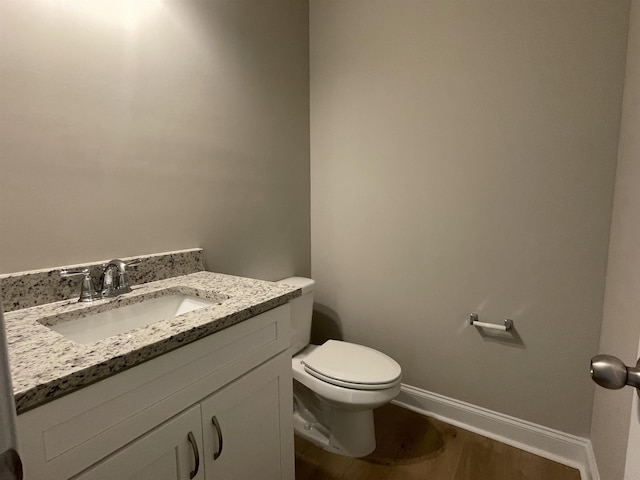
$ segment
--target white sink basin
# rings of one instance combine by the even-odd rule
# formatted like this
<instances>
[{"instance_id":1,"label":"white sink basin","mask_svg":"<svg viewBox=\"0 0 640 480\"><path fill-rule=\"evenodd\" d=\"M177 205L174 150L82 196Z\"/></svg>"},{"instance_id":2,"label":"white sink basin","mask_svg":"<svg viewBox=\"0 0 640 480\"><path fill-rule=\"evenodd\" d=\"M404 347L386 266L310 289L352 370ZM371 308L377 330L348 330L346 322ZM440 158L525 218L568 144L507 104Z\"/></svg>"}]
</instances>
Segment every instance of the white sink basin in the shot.
<instances>
[{"instance_id":1,"label":"white sink basin","mask_svg":"<svg viewBox=\"0 0 640 480\"><path fill-rule=\"evenodd\" d=\"M63 321L47 326L69 339L82 344L90 343L125 332L212 305L219 304L219 301L207 299L185 294L171 294L124 306L80 318Z\"/></svg>"}]
</instances>

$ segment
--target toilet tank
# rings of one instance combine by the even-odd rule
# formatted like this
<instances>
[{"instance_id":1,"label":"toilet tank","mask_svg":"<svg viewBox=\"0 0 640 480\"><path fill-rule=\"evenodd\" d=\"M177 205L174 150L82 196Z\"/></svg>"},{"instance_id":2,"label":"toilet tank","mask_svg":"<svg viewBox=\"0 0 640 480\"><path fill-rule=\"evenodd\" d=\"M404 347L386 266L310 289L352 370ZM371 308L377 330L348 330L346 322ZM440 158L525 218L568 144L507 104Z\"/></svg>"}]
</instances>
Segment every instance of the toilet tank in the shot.
<instances>
[{"instance_id":1,"label":"toilet tank","mask_svg":"<svg viewBox=\"0 0 640 480\"><path fill-rule=\"evenodd\" d=\"M291 342L292 354L296 354L304 348L310 343L311 326L313 306L313 291L315 283L312 279L301 277L291 277L279 281L278 283L302 289L302 295L290 301L291 311L291 317L292 337Z\"/></svg>"}]
</instances>

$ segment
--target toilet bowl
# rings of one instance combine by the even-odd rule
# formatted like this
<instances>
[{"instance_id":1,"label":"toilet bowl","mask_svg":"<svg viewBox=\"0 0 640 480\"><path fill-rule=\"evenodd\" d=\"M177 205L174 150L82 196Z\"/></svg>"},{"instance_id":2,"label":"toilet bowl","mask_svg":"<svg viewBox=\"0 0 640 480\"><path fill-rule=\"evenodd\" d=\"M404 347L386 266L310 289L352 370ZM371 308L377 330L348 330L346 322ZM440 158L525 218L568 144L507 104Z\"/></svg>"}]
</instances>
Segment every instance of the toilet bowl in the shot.
<instances>
[{"instance_id":1,"label":"toilet bowl","mask_svg":"<svg viewBox=\"0 0 640 480\"><path fill-rule=\"evenodd\" d=\"M291 301L292 313L292 366L294 401L294 427L296 434L329 451L346 456L361 457L369 454L376 448L373 415L373 409L388 403L400 392L401 378L401 366L390 357L374 349L352 343L335 340L329 340L321 345L309 345L313 299L314 280L300 277L293 277L278 282L302 288L302 296Z\"/></svg>"}]
</instances>

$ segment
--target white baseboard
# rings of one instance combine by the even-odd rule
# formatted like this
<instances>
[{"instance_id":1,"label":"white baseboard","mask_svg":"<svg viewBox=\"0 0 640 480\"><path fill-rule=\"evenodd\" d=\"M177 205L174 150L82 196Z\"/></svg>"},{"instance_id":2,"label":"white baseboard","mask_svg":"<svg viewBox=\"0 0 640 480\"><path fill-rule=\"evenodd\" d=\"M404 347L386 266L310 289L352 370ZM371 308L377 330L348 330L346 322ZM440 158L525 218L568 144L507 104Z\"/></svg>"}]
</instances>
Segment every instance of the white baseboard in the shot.
<instances>
[{"instance_id":1,"label":"white baseboard","mask_svg":"<svg viewBox=\"0 0 640 480\"><path fill-rule=\"evenodd\" d=\"M408 409L501 442L578 469L582 480L600 480L591 443L589 439L572 435L509 416L408 385L403 384L401 392L393 403Z\"/></svg>"}]
</instances>

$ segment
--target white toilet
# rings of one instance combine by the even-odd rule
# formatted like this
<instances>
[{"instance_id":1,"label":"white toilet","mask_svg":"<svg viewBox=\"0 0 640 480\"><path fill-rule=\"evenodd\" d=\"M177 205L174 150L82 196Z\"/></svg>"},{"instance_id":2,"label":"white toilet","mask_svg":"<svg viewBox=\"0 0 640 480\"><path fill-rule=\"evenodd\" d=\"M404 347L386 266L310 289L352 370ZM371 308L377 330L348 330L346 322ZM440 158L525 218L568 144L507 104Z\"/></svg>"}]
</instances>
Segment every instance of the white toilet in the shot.
<instances>
[{"instance_id":1,"label":"white toilet","mask_svg":"<svg viewBox=\"0 0 640 480\"><path fill-rule=\"evenodd\" d=\"M314 280L301 277L292 277L277 282L302 288L302 296L291 301L293 390L294 394L294 426L296 434L331 452L352 457L362 457L372 452L376 447L373 416L373 409L388 403L400 392L401 366L385 354L364 346L332 339L321 345L309 345L310 339Z\"/></svg>"}]
</instances>

